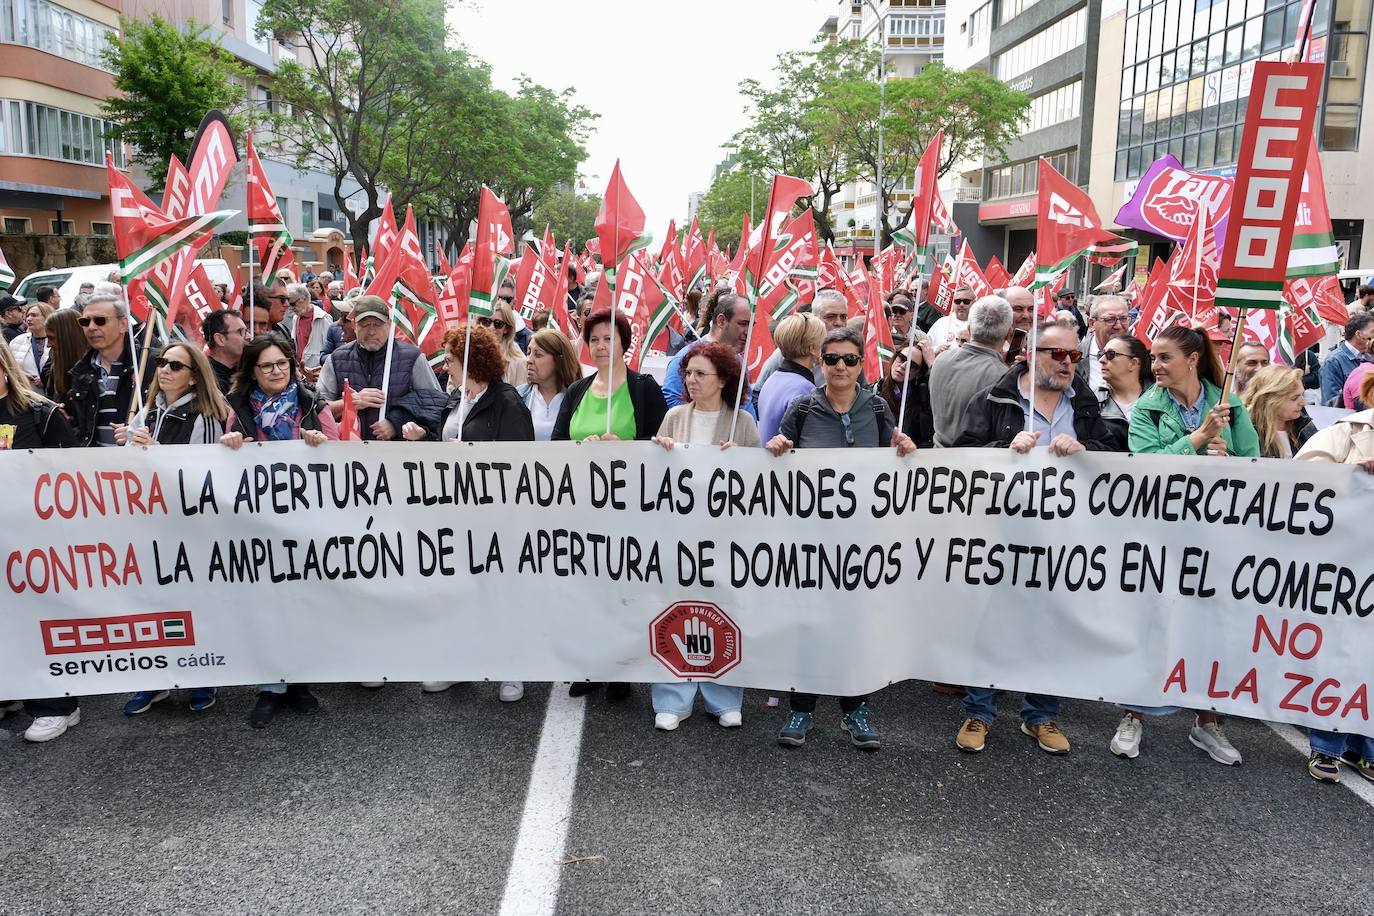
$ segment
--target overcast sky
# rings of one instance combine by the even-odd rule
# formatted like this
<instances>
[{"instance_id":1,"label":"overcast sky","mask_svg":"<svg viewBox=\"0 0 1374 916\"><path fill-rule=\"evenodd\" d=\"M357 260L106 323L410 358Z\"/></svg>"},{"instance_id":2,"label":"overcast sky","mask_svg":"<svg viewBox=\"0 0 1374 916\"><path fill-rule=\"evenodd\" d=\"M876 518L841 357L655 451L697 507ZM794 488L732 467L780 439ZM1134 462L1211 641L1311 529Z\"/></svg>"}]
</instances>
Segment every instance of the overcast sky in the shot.
<instances>
[{"instance_id":1,"label":"overcast sky","mask_svg":"<svg viewBox=\"0 0 1374 916\"><path fill-rule=\"evenodd\" d=\"M677 0L464 0L449 14L449 22L459 41L492 66L494 83L509 90L521 73L552 89L575 88L577 101L600 115L587 145L589 155L581 171L599 195L618 156L630 189L645 210L649 229L660 242L669 218L686 216L688 193L707 189L713 166L724 156L719 146L745 124L738 84L744 78L766 79L779 52L804 48L839 4L834 0Z\"/></svg>"}]
</instances>

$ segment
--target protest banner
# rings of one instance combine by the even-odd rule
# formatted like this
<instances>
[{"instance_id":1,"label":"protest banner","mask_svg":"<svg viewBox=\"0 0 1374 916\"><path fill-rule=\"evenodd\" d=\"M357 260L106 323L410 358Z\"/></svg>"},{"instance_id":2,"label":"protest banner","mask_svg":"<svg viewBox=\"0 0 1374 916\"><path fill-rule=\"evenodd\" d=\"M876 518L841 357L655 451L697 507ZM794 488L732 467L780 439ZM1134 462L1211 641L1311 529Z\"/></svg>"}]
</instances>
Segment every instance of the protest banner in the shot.
<instances>
[{"instance_id":1,"label":"protest banner","mask_svg":"<svg viewBox=\"0 0 1374 916\"><path fill-rule=\"evenodd\" d=\"M1374 577L1360 536L1374 506L1374 478L1352 467L1295 462L1088 454L1061 459L979 450L927 451L900 460L887 450L795 452L777 459L760 450L662 449L649 444L325 444L286 443L232 450L212 446L72 451L58 470L46 454L12 454L7 460L12 488L0 531L7 595L0 621L0 695L29 697L271 682L584 679L653 682L688 676L762 688L855 696L910 677L1142 705L1174 705L1346 730L1369 730L1368 659L1374 656Z\"/></svg>"}]
</instances>

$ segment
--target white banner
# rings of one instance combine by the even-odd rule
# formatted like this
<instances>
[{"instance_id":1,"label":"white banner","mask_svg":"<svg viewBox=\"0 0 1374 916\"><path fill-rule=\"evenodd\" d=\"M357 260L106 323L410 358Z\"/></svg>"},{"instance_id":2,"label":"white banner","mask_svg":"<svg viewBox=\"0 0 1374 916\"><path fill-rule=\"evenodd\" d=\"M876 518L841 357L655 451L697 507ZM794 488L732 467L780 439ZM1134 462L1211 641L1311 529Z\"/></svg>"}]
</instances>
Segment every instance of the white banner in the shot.
<instances>
[{"instance_id":1,"label":"white banner","mask_svg":"<svg viewBox=\"0 0 1374 916\"><path fill-rule=\"evenodd\" d=\"M13 453L3 458L9 498L0 513L0 552L8 594L0 618L0 698L273 682L583 679L644 682L707 677L751 687L855 696L912 677L1115 702L1200 708L1369 733L1368 684L1374 652L1374 563L1369 562L1368 520L1374 516L1374 477L1354 468L1299 462L1084 454L1063 460L994 450L929 450L901 460L887 450L795 452L778 460L759 450L678 447L670 454L651 444L290 444L226 449L218 446Z\"/></svg>"}]
</instances>

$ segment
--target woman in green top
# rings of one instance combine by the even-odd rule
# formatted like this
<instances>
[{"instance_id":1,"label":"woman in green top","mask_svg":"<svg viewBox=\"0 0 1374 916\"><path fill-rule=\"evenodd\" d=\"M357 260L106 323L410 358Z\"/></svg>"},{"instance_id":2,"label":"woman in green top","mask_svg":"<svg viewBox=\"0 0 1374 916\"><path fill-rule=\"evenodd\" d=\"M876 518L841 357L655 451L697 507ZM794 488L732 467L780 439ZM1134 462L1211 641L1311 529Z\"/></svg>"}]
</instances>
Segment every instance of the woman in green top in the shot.
<instances>
[{"instance_id":1,"label":"woman in green top","mask_svg":"<svg viewBox=\"0 0 1374 916\"><path fill-rule=\"evenodd\" d=\"M648 440L656 434L668 409L658 384L652 377L629 370L624 363L624 355L631 343L631 327L624 315L616 315L613 322L610 310L602 309L593 313L584 324L582 331L583 338L596 366L595 374L576 381L568 388L552 432L551 440L593 441ZM614 347L616 358L612 366L612 333L617 337ZM611 411L610 433L607 435L607 404Z\"/></svg>"},{"instance_id":2,"label":"woman in green top","mask_svg":"<svg viewBox=\"0 0 1374 916\"><path fill-rule=\"evenodd\" d=\"M1255 457L1259 455L1258 434L1241 400L1233 394L1221 403L1222 366L1209 337L1190 328L1170 327L1155 339L1150 356L1155 384L1140 396L1132 409L1129 426L1129 449L1137 453ZM1222 765L1240 765L1241 754L1226 737L1218 714L1198 710L1188 740ZM1109 747L1113 754L1125 758L1137 757L1143 737L1143 714L1159 715L1177 711L1177 707L1147 707L1127 706Z\"/></svg>"},{"instance_id":3,"label":"woman in green top","mask_svg":"<svg viewBox=\"0 0 1374 916\"><path fill-rule=\"evenodd\" d=\"M667 406L658 383L650 376L631 371L626 366L623 356L632 343L630 323L622 314L612 315L608 308L592 312L583 324L581 336L596 365L596 374L579 379L567 388L550 440L597 441L648 440L657 435L667 411ZM620 702L630 697L630 685L626 683L606 684L606 702ZM601 682L580 681L570 684L569 695L575 697L590 694L601 686ZM611 410L611 433L606 432L608 402ZM612 333L618 338L612 347Z\"/></svg>"}]
</instances>

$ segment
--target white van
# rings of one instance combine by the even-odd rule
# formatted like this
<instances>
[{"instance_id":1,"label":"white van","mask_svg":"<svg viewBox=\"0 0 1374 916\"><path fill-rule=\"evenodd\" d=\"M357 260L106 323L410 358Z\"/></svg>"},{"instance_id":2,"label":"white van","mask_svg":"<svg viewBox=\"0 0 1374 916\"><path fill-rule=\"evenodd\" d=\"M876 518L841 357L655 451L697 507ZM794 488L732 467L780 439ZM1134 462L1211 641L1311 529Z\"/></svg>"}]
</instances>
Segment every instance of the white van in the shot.
<instances>
[{"instance_id":1,"label":"white van","mask_svg":"<svg viewBox=\"0 0 1374 916\"><path fill-rule=\"evenodd\" d=\"M62 307L73 307L81 284L106 281L111 273L118 271L118 264L100 264L36 272L26 276L10 293L32 303L38 289L45 286L57 286ZM212 283L233 286L231 271L223 259L198 259L197 263L203 265Z\"/></svg>"}]
</instances>

